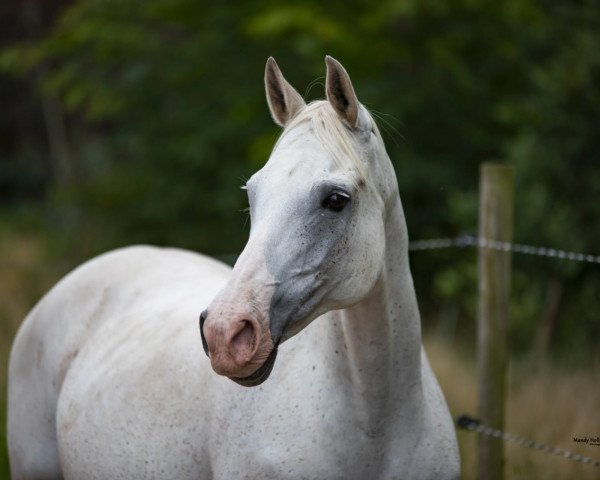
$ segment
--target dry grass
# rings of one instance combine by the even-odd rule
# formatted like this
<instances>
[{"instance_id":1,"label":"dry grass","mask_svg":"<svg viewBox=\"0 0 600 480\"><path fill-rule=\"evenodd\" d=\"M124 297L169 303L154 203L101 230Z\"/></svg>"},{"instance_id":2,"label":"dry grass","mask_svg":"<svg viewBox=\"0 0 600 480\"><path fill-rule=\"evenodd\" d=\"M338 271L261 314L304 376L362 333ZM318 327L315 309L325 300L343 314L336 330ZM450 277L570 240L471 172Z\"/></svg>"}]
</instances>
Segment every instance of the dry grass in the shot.
<instances>
[{"instance_id":1,"label":"dry grass","mask_svg":"<svg viewBox=\"0 0 600 480\"><path fill-rule=\"evenodd\" d=\"M507 401L507 431L596 459L600 459L600 447L573 442L573 437L600 436L600 365L594 364L584 371L563 371L549 366L531 367L520 365L509 369L509 389ZM475 365L467 360L447 344L431 336L425 343L431 362L443 389L453 415L464 413L476 415L477 409ZM544 479L599 479L600 470L595 467L559 457L538 452L509 443L505 450L505 478L517 480ZM458 431L458 435L463 473L462 479L474 479L476 470L477 433Z\"/></svg>"},{"instance_id":2,"label":"dry grass","mask_svg":"<svg viewBox=\"0 0 600 480\"><path fill-rule=\"evenodd\" d=\"M11 344L18 327L30 309L46 290L61 277L65 270L65 266L54 263L50 264L46 262L44 249L37 239L1 229L0 234L0 363L4 367L0 369L0 429L5 433L6 425L5 409L6 405L6 393L7 367ZM8 461L6 453L4 433L0 437L0 479L9 478L8 467Z\"/></svg>"}]
</instances>

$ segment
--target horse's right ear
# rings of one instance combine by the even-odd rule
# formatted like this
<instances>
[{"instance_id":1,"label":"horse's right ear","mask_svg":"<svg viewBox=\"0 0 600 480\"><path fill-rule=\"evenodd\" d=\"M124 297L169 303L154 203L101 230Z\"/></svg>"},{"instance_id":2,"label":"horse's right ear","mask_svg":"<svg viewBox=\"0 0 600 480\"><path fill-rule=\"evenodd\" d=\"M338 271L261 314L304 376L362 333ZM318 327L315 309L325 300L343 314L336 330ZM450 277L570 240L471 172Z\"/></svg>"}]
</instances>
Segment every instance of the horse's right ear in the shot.
<instances>
[{"instance_id":1,"label":"horse's right ear","mask_svg":"<svg viewBox=\"0 0 600 480\"><path fill-rule=\"evenodd\" d=\"M297 91L286 81L273 57L269 57L266 64L265 75L265 87L267 100L271 114L275 122L284 128L294 116L305 106L305 102Z\"/></svg>"}]
</instances>

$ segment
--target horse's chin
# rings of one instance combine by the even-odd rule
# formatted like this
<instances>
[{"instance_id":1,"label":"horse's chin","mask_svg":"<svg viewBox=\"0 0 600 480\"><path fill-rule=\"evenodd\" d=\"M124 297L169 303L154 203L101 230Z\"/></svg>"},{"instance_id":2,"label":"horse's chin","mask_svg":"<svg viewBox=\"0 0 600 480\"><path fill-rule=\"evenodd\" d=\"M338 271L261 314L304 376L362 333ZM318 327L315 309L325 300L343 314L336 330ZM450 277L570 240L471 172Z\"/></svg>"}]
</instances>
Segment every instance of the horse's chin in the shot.
<instances>
[{"instance_id":1,"label":"horse's chin","mask_svg":"<svg viewBox=\"0 0 600 480\"><path fill-rule=\"evenodd\" d=\"M227 377L240 385L247 387L252 387L257 386L261 384L268 379L273 368L277 355L277 347L275 346L271 351L271 352L266 360L255 372L248 376L243 378L237 377Z\"/></svg>"}]
</instances>

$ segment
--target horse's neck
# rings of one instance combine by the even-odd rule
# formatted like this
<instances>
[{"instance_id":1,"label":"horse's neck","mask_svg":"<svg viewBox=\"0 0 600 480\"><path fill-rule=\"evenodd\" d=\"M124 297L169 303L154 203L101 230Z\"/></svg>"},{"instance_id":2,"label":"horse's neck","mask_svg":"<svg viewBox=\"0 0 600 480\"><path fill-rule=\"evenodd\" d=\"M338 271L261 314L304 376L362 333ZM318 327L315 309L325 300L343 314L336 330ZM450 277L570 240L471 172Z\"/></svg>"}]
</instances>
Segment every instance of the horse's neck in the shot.
<instances>
[{"instance_id":1,"label":"horse's neck","mask_svg":"<svg viewBox=\"0 0 600 480\"><path fill-rule=\"evenodd\" d=\"M389 213L386 226L386 254L381 276L368 296L357 305L339 312L340 319L339 326L344 344L340 358L352 380L352 392L356 399L358 411L361 411L365 428L374 435L382 431L391 411L402 408L415 409L422 403L421 376L421 341L420 318L408 262L406 226L399 198Z\"/></svg>"}]
</instances>

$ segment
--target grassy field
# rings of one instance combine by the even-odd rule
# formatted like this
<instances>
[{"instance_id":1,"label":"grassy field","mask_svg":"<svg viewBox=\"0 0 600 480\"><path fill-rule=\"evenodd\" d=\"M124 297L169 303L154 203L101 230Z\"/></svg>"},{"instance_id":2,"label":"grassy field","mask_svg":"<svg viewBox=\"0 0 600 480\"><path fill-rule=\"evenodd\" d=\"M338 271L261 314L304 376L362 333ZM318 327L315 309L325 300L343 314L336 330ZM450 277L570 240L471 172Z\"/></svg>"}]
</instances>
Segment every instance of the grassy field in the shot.
<instances>
[{"instance_id":1,"label":"grassy field","mask_svg":"<svg viewBox=\"0 0 600 480\"><path fill-rule=\"evenodd\" d=\"M18 326L29 310L46 289L53 284L62 273L57 264L51 266L45 262L45 254L37 240L20 235L16 236L5 228L1 226L0 231L0 359L3 367L0 371L0 408L1 412L0 425L2 432L6 432L6 388L7 366L11 343ZM8 459L6 453L6 439L4 433L0 438L0 479L9 478L8 467Z\"/></svg>"},{"instance_id":2,"label":"grassy field","mask_svg":"<svg viewBox=\"0 0 600 480\"><path fill-rule=\"evenodd\" d=\"M509 372L509 390L507 410L507 429L514 433L595 458L600 458L600 448L573 442L573 437L600 436L600 365L593 364L580 371L564 371L554 362L550 364L531 366L524 363L512 363ZM18 325L39 297L67 271L68 264L60 262L47 263L45 251L35 238L15 234L8 231L0 231L0 356L4 367L0 371L0 427L5 431L6 366L11 342ZM428 336L425 343L433 367L437 374L453 414L476 413L476 379L474 362L455 345L451 345L434 336ZM561 458L514 446L508 445L506 451L506 479L597 479L600 474L599 469ZM458 436L460 445L464 479L475 479L475 457L477 438L476 433L459 431ZM0 479L9 478L5 439L4 434L0 438Z\"/></svg>"},{"instance_id":3,"label":"grassy field","mask_svg":"<svg viewBox=\"0 0 600 480\"><path fill-rule=\"evenodd\" d=\"M564 371L556 366L552 367L548 364L534 366L523 363L510 366L508 374L509 388L507 403L507 421L506 430L512 433L596 459L600 459L600 447L573 442L573 437L600 436L600 365L590 365L588 369L577 371ZM466 359L457 349L434 337L427 337L425 343L431 362L440 382L453 416L466 412L476 416L477 411L476 390L476 368L473 362ZM517 480L544 479L598 479L600 475L598 468L563 458L538 452L508 443L505 450L505 478ZM462 479L475 479L477 433L459 430L458 435L463 473Z\"/></svg>"}]
</instances>

